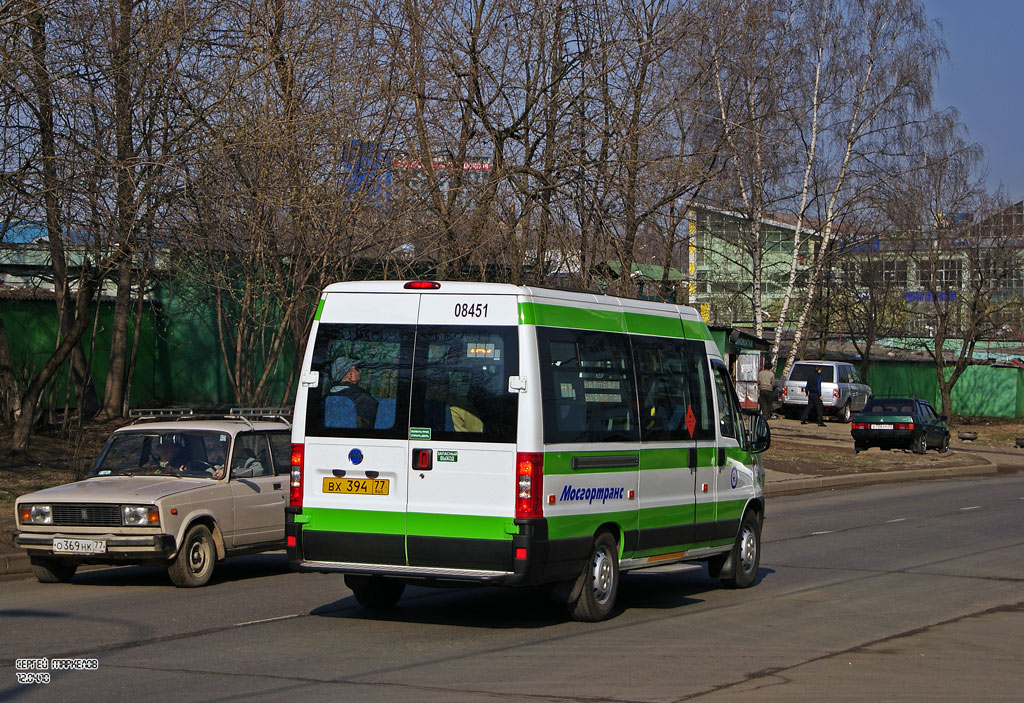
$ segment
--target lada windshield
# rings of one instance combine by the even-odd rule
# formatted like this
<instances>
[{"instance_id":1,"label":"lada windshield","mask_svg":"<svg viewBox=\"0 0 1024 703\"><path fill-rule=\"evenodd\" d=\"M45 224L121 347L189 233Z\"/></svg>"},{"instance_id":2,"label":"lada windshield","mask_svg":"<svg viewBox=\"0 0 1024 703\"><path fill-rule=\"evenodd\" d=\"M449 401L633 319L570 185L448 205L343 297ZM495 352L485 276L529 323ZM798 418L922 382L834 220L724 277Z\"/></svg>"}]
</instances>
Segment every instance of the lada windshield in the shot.
<instances>
[{"instance_id":1,"label":"lada windshield","mask_svg":"<svg viewBox=\"0 0 1024 703\"><path fill-rule=\"evenodd\" d=\"M116 433L108 441L90 476L133 475L170 475L213 478L216 471L224 467L230 444L230 437L227 433L212 431L175 431L145 431Z\"/></svg>"}]
</instances>

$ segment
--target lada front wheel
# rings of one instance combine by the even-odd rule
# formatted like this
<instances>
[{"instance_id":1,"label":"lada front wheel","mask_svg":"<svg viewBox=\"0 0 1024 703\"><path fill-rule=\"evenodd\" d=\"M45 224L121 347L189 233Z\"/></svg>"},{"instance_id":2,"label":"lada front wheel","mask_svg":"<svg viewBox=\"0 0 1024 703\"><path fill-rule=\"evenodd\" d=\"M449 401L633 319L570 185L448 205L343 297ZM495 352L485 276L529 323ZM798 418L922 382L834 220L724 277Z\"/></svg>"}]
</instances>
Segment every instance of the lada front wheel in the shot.
<instances>
[{"instance_id":1,"label":"lada front wheel","mask_svg":"<svg viewBox=\"0 0 1024 703\"><path fill-rule=\"evenodd\" d=\"M67 583L71 581L77 569L77 563L53 558L30 556L30 562L34 575L40 583Z\"/></svg>"},{"instance_id":2,"label":"lada front wheel","mask_svg":"<svg viewBox=\"0 0 1024 703\"><path fill-rule=\"evenodd\" d=\"M581 576L582 586L575 601L569 604L570 614L573 620L594 622L606 619L611 613L615 603L619 579L618 556L618 546L614 538L607 532L603 532L596 537L590 557Z\"/></svg>"},{"instance_id":3,"label":"lada front wheel","mask_svg":"<svg viewBox=\"0 0 1024 703\"><path fill-rule=\"evenodd\" d=\"M211 533L207 527L201 524L192 526L187 532L177 556L168 569L168 573L172 582L178 587L198 587L206 585L211 578L216 559L216 551Z\"/></svg>"}]
</instances>

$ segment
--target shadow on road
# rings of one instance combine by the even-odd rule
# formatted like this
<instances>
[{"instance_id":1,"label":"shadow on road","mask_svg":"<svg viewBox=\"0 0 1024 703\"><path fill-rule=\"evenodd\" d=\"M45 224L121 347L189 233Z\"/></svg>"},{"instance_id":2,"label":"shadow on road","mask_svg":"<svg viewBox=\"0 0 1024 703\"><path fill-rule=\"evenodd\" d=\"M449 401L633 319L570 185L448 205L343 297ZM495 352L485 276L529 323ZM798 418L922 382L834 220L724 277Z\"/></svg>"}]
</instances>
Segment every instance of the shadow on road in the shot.
<instances>
[{"instance_id":1,"label":"shadow on road","mask_svg":"<svg viewBox=\"0 0 1024 703\"><path fill-rule=\"evenodd\" d=\"M87 568L76 573L72 583L77 586L90 586L173 587L165 569L157 567L131 566L114 566L107 568ZM218 563L207 587L219 584L277 575L292 572L285 554L262 554L234 557Z\"/></svg>"},{"instance_id":2,"label":"shadow on road","mask_svg":"<svg viewBox=\"0 0 1024 703\"><path fill-rule=\"evenodd\" d=\"M506 588L491 586L428 588L407 586L404 595L392 609L376 612L363 607L351 596L324 605L311 611L311 615L321 617L502 629L525 629L549 627L570 622L566 607L550 599L545 588ZM614 618L627 609L677 610L684 615L688 606L703 602L702 594L722 588L719 581L708 576L705 569L677 573L631 572L622 575ZM770 569L760 568L758 582L774 571Z\"/></svg>"}]
</instances>

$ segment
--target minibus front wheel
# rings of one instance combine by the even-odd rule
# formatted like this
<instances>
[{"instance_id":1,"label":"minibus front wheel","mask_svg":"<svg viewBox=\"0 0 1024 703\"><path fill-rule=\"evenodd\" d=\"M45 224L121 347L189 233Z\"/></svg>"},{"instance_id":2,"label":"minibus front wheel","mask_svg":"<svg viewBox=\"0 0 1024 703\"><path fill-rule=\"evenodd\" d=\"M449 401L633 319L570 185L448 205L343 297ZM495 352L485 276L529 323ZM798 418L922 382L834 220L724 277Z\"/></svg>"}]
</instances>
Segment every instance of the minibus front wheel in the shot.
<instances>
[{"instance_id":1,"label":"minibus front wheel","mask_svg":"<svg viewBox=\"0 0 1024 703\"><path fill-rule=\"evenodd\" d=\"M758 514L753 510L748 510L744 515L736 539L730 552L708 561L709 572L712 577L720 577L722 584L730 588L746 588L754 585L758 574L761 548L761 524Z\"/></svg>"}]
</instances>

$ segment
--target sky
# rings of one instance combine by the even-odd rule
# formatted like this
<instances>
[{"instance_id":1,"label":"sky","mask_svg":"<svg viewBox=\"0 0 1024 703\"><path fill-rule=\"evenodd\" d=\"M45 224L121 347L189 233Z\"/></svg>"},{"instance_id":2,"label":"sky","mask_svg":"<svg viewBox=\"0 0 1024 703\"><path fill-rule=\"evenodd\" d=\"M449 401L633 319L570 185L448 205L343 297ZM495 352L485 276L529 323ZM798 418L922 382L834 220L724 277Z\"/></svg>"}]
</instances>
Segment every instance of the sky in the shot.
<instances>
[{"instance_id":1,"label":"sky","mask_svg":"<svg viewBox=\"0 0 1024 703\"><path fill-rule=\"evenodd\" d=\"M923 0L929 17L942 23L941 33L950 55L940 69L932 105L937 109L956 108L972 139L984 147L989 169L987 184L993 192L1001 183L1008 198L1014 202L1024 199L1024 43L1020 34L1024 28L1024 2L1016 0Z\"/></svg>"}]
</instances>

